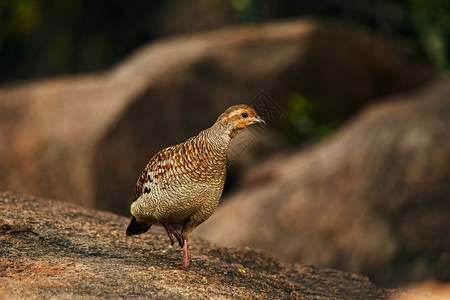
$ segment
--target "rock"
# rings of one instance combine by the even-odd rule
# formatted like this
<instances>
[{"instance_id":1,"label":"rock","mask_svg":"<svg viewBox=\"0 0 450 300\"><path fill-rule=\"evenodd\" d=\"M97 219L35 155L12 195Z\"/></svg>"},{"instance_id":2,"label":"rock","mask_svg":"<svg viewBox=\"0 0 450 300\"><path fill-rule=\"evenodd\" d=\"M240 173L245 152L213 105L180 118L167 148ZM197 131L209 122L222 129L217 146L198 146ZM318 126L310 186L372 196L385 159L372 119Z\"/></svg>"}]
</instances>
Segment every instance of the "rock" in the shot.
<instances>
[{"instance_id":1,"label":"rock","mask_svg":"<svg viewBox=\"0 0 450 300\"><path fill-rule=\"evenodd\" d=\"M406 290L396 294L396 300L441 300L450 299L450 283L448 282L427 281L418 284L414 284L410 286L407 286Z\"/></svg>"},{"instance_id":2,"label":"rock","mask_svg":"<svg viewBox=\"0 0 450 300\"><path fill-rule=\"evenodd\" d=\"M313 2L305 0L295 1L270 1L241 3L216 0L205 2L201 0L193 0L188 2L178 1L164 2L156 17L157 21L156 31L158 35L188 33L214 29L237 24L241 22L257 22L263 20L272 20L313 15L322 18L330 18L347 22L380 32L403 36L411 36L414 32L407 12L410 7L406 1L384 0L376 2L365 0L355 0L340 2L333 0L323 0L319 2Z\"/></svg>"},{"instance_id":3,"label":"rock","mask_svg":"<svg viewBox=\"0 0 450 300\"><path fill-rule=\"evenodd\" d=\"M132 190L139 174L150 158L162 148L183 141L210 126L227 107L239 103L252 103L267 120L279 116L286 108L286 101L292 93L301 93L318 101L323 110L320 117L333 122L344 120L370 99L416 86L434 77L434 71L421 62L414 47L405 41L383 38L347 25L306 20L293 21L240 27L158 41L142 48L120 65L106 73L86 76L61 78L0 88L0 188L82 204L86 206L127 214L132 200ZM272 117L256 96L263 88L272 99L279 109ZM283 143L269 137L275 134L267 132L259 136L272 152L283 147Z\"/></svg>"},{"instance_id":4,"label":"rock","mask_svg":"<svg viewBox=\"0 0 450 300\"><path fill-rule=\"evenodd\" d=\"M450 172L450 77L418 90L387 99L381 103L370 106L329 139L307 150L279 156L248 171L239 191L225 198L207 225L194 232L205 239L226 244L261 248L288 262L309 263L366 274L375 282L382 285L394 285L431 278L450 281Z\"/></svg>"},{"instance_id":5,"label":"rock","mask_svg":"<svg viewBox=\"0 0 450 300\"><path fill-rule=\"evenodd\" d=\"M129 219L114 214L83 208L71 204L2 192L0 196L0 287L0 295L17 299L70 299L81 297L92 299L116 298L189 299L230 299L234 298L271 299L283 297L290 298L339 299L387 299L393 292L373 285L366 277L330 269L321 269L314 266L294 265L283 263L263 252L246 248L225 248L197 238L191 242L193 266L189 271L182 271L177 265L181 255L179 249L170 249L167 234L156 225L149 233L131 238L124 234Z\"/></svg>"}]
</instances>

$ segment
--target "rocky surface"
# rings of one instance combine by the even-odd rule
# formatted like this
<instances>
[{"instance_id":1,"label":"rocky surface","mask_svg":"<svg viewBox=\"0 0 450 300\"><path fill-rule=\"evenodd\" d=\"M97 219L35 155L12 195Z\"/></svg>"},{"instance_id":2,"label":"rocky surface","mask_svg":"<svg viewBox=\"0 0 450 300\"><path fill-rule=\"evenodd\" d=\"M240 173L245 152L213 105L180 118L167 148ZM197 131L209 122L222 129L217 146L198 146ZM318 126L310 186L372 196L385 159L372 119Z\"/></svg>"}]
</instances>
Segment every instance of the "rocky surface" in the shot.
<instances>
[{"instance_id":1,"label":"rocky surface","mask_svg":"<svg viewBox=\"0 0 450 300\"><path fill-rule=\"evenodd\" d=\"M222 199L223 203L209 220L208 226L200 227L195 233L206 239L230 245L249 246L264 249L285 261L317 264L365 274L380 285L393 285L430 278L450 281L450 126L450 77L418 90L387 99L382 103L369 107L329 139L306 150L279 156L248 171L239 191Z\"/></svg>"},{"instance_id":2,"label":"rocky surface","mask_svg":"<svg viewBox=\"0 0 450 300\"><path fill-rule=\"evenodd\" d=\"M330 269L322 269L317 267L282 263L266 253L246 248L234 248L218 246L200 239L193 239L191 244L192 266L189 271L182 271L177 264L182 256L178 248L170 248L166 234L161 227L155 226L146 234L130 238L124 234L129 219L111 213L101 212L62 202L47 200L5 192L0 192L0 299L104 299L119 298L134 299L141 298L164 299L274 299L285 298L308 299L385 299L397 293L393 291L375 287L366 277Z\"/></svg>"},{"instance_id":3,"label":"rocky surface","mask_svg":"<svg viewBox=\"0 0 450 300\"><path fill-rule=\"evenodd\" d=\"M154 153L162 148L182 141L211 125L220 113L233 104L250 102L263 88L283 110L292 94L302 94L316 101L322 109L319 117L335 123L346 118L371 99L419 85L433 77L434 71L422 62L416 48L406 41L381 37L348 25L307 20L296 20L255 26L245 26L162 40L143 47L125 61L108 72L86 76L60 78L0 88L0 188L77 203L106 210L127 214L137 176ZM282 144L271 135L264 134L268 152L274 152ZM270 113L262 111L269 120Z\"/></svg>"}]
</instances>

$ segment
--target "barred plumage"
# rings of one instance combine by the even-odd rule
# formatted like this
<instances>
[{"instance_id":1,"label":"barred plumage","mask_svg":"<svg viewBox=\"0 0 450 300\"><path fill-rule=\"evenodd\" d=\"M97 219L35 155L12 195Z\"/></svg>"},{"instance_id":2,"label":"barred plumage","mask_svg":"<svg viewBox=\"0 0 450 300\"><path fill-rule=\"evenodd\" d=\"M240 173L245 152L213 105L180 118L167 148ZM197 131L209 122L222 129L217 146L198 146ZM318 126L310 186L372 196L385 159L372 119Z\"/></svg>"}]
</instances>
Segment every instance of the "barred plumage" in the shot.
<instances>
[{"instance_id":1,"label":"barred plumage","mask_svg":"<svg viewBox=\"0 0 450 300\"><path fill-rule=\"evenodd\" d=\"M166 230L173 246L176 237L183 250L183 268L189 268L189 262L187 242L193 230L207 219L215 210L221 197L226 175L227 152L232 138L240 131L249 125L256 123L265 123L250 106L244 105L237 105L229 108L218 118L214 125L183 143L166 148L157 153L149 162L139 178L134 190L135 201L131 205L132 218L127 230L127 235L139 234L147 231L151 225L160 222ZM178 224L182 226L181 235L173 228L172 224Z\"/></svg>"}]
</instances>

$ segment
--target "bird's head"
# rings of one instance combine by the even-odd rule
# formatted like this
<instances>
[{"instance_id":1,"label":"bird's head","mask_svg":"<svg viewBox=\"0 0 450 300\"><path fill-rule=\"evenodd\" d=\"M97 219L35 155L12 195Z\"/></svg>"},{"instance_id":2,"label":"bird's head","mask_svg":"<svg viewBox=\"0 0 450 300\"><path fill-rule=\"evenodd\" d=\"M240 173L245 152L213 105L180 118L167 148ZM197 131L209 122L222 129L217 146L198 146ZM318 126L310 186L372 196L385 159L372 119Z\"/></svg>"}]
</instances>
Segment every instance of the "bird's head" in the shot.
<instances>
[{"instance_id":1,"label":"bird's head","mask_svg":"<svg viewBox=\"0 0 450 300\"><path fill-rule=\"evenodd\" d=\"M255 110L251 107L246 105L236 105L229 108L223 113L219 117L216 122L226 127L229 134L230 138L233 138L236 134L249 125L254 124L260 123L265 124L264 120L256 114Z\"/></svg>"}]
</instances>

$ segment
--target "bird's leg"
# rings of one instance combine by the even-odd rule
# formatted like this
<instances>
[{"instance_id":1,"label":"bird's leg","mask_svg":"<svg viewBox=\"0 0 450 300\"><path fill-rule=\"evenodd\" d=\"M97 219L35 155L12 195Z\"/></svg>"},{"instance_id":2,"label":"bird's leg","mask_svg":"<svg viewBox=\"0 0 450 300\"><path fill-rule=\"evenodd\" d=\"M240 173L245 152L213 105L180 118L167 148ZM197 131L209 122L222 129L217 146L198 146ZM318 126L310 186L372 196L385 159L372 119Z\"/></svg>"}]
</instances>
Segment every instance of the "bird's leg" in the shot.
<instances>
[{"instance_id":1,"label":"bird's leg","mask_svg":"<svg viewBox=\"0 0 450 300\"><path fill-rule=\"evenodd\" d=\"M200 213L196 215L195 214L190 217L185 223L183 227L182 233L182 238L184 242L183 245L182 249L183 255L182 268L188 270L190 265L188 249L188 241L193 230L205 220L205 216L204 214ZM206 218L209 217L209 214Z\"/></svg>"},{"instance_id":2,"label":"bird's leg","mask_svg":"<svg viewBox=\"0 0 450 300\"><path fill-rule=\"evenodd\" d=\"M172 230L173 235L175 236L181 248L182 247L184 246L184 242L182 237L180 233L174 228L173 227L170 223L169 225L169 229Z\"/></svg>"},{"instance_id":3,"label":"bird's leg","mask_svg":"<svg viewBox=\"0 0 450 300\"><path fill-rule=\"evenodd\" d=\"M172 247L174 244L174 239L172 233L169 228L168 226L169 225L165 223L161 223L165 229L171 242Z\"/></svg>"},{"instance_id":4,"label":"bird's leg","mask_svg":"<svg viewBox=\"0 0 450 300\"><path fill-rule=\"evenodd\" d=\"M188 248L188 241L186 240L184 240L184 244L182 248L183 254L182 268L185 269L189 269L190 265L189 259Z\"/></svg>"},{"instance_id":5,"label":"bird's leg","mask_svg":"<svg viewBox=\"0 0 450 300\"><path fill-rule=\"evenodd\" d=\"M177 240L181 248L182 246L183 248L184 241L183 243L183 239L181 235L171 224L161 223L164 227L166 230L171 241L171 245L173 246L175 241L174 240L174 235Z\"/></svg>"}]
</instances>

